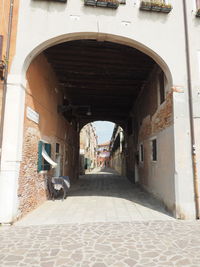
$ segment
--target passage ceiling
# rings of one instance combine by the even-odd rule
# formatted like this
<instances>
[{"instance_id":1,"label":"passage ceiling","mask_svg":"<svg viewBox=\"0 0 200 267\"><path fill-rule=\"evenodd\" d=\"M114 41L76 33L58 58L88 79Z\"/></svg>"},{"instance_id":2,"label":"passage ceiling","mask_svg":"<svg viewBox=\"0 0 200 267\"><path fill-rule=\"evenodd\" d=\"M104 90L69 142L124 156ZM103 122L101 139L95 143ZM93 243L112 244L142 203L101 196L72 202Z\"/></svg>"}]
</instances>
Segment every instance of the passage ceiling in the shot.
<instances>
[{"instance_id":1,"label":"passage ceiling","mask_svg":"<svg viewBox=\"0 0 200 267\"><path fill-rule=\"evenodd\" d=\"M44 52L49 62L52 66L56 74L60 84L63 89L65 94L72 105L79 106L77 113L79 114L79 119L85 120L89 119L86 114L87 106L91 108L91 113L90 120L124 121L128 118L131 109L144 83L146 83L150 73L156 63L147 55L131 47L109 42L99 42L95 40L80 40L78 41L72 41L60 44L49 48Z\"/></svg>"}]
</instances>

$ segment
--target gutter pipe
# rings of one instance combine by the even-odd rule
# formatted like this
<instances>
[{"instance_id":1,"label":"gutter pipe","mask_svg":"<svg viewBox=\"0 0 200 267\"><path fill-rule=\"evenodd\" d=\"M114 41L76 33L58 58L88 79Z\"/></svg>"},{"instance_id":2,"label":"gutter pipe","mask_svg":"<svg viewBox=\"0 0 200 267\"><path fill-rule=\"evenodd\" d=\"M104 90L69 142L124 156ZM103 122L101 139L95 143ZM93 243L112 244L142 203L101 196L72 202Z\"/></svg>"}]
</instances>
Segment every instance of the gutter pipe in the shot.
<instances>
[{"instance_id":1,"label":"gutter pipe","mask_svg":"<svg viewBox=\"0 0 200 267\"><path fill-rule=\"evenodd\" d=\"M197 172L196 150L195 134L194 129L193 111L192 94L192 85L190 57L190 52L189 33L188 25L187 12L187 7L186 0L183 0L183 9L184 19L185 39L186 54L187 72L187 77L188 77L187 81L189 98L189 106L190 126L191 134L192 156L193 174L194 188L194 192L196 211L196 219L200 219L200 205L199 188Z\"/></svg>"}]
</instances>

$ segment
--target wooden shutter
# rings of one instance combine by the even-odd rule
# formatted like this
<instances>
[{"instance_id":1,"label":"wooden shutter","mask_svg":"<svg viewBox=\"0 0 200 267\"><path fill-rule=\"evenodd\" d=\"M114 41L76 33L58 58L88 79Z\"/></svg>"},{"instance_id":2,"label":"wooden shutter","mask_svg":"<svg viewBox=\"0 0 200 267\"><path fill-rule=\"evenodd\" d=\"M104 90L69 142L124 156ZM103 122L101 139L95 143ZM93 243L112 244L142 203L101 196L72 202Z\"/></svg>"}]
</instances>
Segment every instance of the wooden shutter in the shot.
<instances>
[{"instance_id":1,"label":"wooden shutter","mask_svg":"<svg viewBox=\"0 0 200 267\"><path fill-rule=\"evenodd\" d=\"M38 146L38 172L39 172L43 170L43 161L42 152L43 142L41 141L39 141Z\"/></svg>"},{"instance_id":2,"label":"wooden shutter","mask_svg":"<svg viewBox=\"0 0 200 267\"><path fill-rule=\"evenodd\" d=\"M197 9L199 9L200 7L200 0L196 0Z\"/></svg>"},{"instance_id":3,"label":"wooden shutter","mask_svg":"<svg viewBox=\"0 0 200 267\"><path fill-rule=\"evenodd\" d=\"M45 143L44 146L46 151L50 158L51 156L51 144ZM49 163L45 160L44 161L44 170L50 170L51 167Z\"/></svg>"},{"instance_id":4,"label":"wooden shutter","mask_svg":"<svg viewBox=\"0 0 200 267\"><path fill-rule=\"evenodd\" d=\"M50 170L51 167L49 163L43 158L42 154L42 150L43 144L46 151L50 158L51 156L51 144L45 143L41 141L39 141L38 146L38 172L42 171L43 170Z\"/></svg>"}]
</instances>

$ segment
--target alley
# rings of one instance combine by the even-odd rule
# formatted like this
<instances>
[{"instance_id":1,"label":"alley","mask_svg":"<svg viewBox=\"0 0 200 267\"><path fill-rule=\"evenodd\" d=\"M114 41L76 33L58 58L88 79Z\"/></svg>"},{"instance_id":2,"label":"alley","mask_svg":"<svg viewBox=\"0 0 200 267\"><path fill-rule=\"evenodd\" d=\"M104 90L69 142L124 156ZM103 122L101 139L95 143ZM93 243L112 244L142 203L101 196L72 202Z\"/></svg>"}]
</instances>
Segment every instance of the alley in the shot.
<instances>
[{"instance_id":1,"label":"alley","mask_svg":"<svg viewBox=\"0 0 200 267\"><path fill-rule=\"evenodd\" d=\"M20 226L27 225L61 224L70 223L81 223L104 222L127 222L138 221L161 220L173 220L173 218L166 212L164 208L157 200L134 185L126 178L118 175L117 173L110 169L106 169L100 170L100 169L88 174L80 177L80 178L76 183L72 185L66 200L62 201L63 200L48 201L15 224Z\"/></svg>"}]
</instances>

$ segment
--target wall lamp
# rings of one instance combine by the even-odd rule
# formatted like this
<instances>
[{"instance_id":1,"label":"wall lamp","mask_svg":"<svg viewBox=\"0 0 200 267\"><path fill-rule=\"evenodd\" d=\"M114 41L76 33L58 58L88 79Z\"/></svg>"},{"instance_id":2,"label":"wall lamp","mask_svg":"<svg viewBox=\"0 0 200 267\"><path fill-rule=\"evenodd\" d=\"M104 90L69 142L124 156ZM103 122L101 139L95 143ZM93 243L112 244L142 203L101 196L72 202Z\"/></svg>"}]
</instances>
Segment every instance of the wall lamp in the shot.
<instances>
[{"instance_id":1,"label":"wall lamp","mask_svg":"<svg viewBox=\"0 0 200 267\"><path fill-rule=\"evenodd\" d=\"M70 111L72 112L75 111L77 112L78 109L81 109L86 108L87 109L86 114L87 116L91 116L92 114L91 110L91 106L87 105L76 105L68 104L66 105L58 105L57 109L58 113L64 113Z\"/></svg>"}]
</instances>

